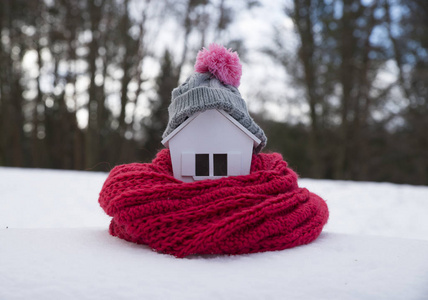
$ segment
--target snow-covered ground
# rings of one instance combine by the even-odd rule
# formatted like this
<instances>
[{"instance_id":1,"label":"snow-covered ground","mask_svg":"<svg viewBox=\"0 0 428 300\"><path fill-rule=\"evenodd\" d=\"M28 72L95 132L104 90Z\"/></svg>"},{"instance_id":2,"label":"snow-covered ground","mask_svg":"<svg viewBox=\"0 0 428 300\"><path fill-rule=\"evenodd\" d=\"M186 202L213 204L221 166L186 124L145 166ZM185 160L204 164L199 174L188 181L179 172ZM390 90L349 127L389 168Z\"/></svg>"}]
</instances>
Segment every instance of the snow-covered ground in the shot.
<instances>
[{"instance_id":1,"label":"snow-covered ground","mask_svg":"<svg viewBox=\"0 0 428 300\"><path fill-rule=\"evenodd\" d=\"M107 228L110 218L103 212L98 203L98 194L108 174L92 172L9 168L0 168L0 228L67 228L96 227ZM302 179L300 179L298 184L323 197L327 202L330 212L330 219L324 231L339 233L369 235L421 239L428 240L428 187L382 183Z\"/></svg>"},{"instance_id":2,"label":"snow-covered ground","mask_svg":"<svg viewBox=\"0 0 428 300\"><path fill-rule=\"evenodd\" d=\"M428 299L428 187L378 183L300 179L299 184L320 195L327 201L330 211L330 219L320 237L311 244L283 251L237 256L199 256L183 259L156 253L146 247L129 243L108 235L109 218L98 205L98 195L107 173L0 168L0 300L19 299L394 299Z\"/></svg>"}]
</instances>

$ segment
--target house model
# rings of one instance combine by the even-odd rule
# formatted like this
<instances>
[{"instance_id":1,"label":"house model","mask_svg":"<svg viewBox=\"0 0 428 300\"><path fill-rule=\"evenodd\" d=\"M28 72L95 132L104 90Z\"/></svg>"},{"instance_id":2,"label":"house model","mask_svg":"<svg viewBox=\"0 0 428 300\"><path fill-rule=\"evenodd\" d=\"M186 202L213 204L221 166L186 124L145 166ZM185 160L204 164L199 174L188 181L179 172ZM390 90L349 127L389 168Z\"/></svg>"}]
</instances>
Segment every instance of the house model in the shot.
<instances>
[{"instance_id":1,"label":"house model","mask_svg":"<svg viewBox=\"0 0 428 300\"><path fill-rule=\"evenodd\" d=\"M169 120L163 135L162 145L170 149L171 162L174 177L184 182L190 182L207 179L216 179L228 176L249 175L251 166L252 155L259 153L266 143L267 139L263 131L252 119L238 89L242 72L242 66L237 53L216 44L211 44L208 49L204 48L198 53L195 65L195 73L188 77L186 81L172 91L171 102L168 108Z\"/></svg>"},{"instance_id":2,"label":"house model","mask_svg":"<svg viewBox=\"0 0 428 300\"><path fill-rule=\"evenodd\" d=\"M261 140L254 135L227 113L219 109L212 109L196 113L189 118L162 140L162 144L170 150L174 177L185 182L192 182L197 180L210 179L215 179L227 176L246 175L250 173L250 171L253 149L261 143Z\"/></svg>"}]
</instances>

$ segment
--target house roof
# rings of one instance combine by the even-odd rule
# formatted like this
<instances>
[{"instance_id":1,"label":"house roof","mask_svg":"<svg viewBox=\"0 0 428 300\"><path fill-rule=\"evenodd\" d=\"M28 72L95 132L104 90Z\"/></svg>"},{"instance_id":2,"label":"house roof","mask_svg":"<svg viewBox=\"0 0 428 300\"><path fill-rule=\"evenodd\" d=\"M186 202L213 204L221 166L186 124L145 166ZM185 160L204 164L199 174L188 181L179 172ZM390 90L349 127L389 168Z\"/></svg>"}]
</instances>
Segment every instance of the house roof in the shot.
<instances>
[{"instance_id":1,"label":"house roof","mask_svg":"<svg viewBox=\"0 0 428 300\"><path fill-rule=\"evenodd\" d=\"M221 114L228 120L242 131L253 140L254 146L257 147L261 142L262 141L258 138L231 116L222 110L216 109L215 110L217 111ZM189 124L197 117L201 114L203 114L205 111L201 112L199 112L194 114L183 122L180 126L179 126L161 141L161 142L165 147L169 148L169 141L184 128Z\"/></svg>"}]
</instances>

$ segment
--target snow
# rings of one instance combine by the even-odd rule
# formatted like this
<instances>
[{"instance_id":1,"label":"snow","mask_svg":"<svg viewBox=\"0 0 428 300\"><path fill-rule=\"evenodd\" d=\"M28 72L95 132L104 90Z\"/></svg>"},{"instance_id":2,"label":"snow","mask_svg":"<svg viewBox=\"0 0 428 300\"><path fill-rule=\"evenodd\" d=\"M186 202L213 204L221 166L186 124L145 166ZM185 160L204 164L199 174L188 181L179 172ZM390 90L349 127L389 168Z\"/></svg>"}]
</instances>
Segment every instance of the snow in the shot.
<instances>
[{"instance_id":1,"label":"snow","mask_svg":"<svg viewBox=\"0 0 428 300\"><path fill-rule=\"evenodd\" d=\"M177 259L168 255L157 254L146 247L133 244L109 236L104 229L10 229L0 231L1 246L0 299L233 299L421 299L428 294L427 276L428 264L428 242L424 241L391 238L355 236L329 233L324 234L314 243L285 251L236 256L195 256L189 259Z\"/></svg>"},{"instance_id":2,"label":"snow","mask_svg":"<svg viewBox=\"0 0 428 300\"><path fill-rule=\"evenodd\" d=\"M428 240L428 186L416 186L385 183L318 180L303 179L299 181L299 185L307 188L311 191L320 195L327 201L330 213L330 218L325 230L334 232L395 237L421 239Z\"/></svg>"},{"instance_id":3,"label":"snow","mask_svg":"<svg viewBox=\"0 0 428 300\"><path fill-rule=\"evenodd\" d=\"M111 236L107 232L109 220L97 203L98 194L106 177L107 173L0 168L0 299L225 299L428 299L428 219L424 215L428 210L428 187L379 183L300 179L299 184L327 199L330 211L330 220L321 236L311 244L282 251L235 256L194 256L182 259L154 252L147 247L130 243Z\"/></svg>"},{"instance_id":4,"label":"snow","mask_svg":"<svg viewBox=\"0 0 428 300\"><path fill-rule=\"evenodd\" d=\"M106 227L109 223L109 218L100 207L97 201L103 183L107 177L106 173L74 171L59 171L39 169L0 168L0 228L37 228L96 227Z\"/></svg>"}]
</instances>

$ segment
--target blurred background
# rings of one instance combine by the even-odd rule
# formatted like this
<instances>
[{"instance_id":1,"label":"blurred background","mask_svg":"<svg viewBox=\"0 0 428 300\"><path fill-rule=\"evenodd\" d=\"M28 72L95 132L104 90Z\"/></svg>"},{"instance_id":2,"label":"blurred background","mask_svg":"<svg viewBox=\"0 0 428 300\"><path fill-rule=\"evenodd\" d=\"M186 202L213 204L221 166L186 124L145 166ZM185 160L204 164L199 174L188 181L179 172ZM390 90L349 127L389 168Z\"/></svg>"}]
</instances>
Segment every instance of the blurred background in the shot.
<instances>
[{"instance_id":1,"label":"blurred background","mask_svg":"<svg viewBox=\"0 0 428 300\"><path fill-rule=\"evenodd\" d=\"M167 122L171 91L192 73L197 51L214 41L238 51L243 65L243 75L239 89L257 123L265 130L269 140L265 151L279 151L301 177L394 182L428 185L428 0L287 0L281 1L253 0L0 0L0 166L108 171L117 164L150 161L162 147L160 141Z\"/></svg>"}]
</instances>

